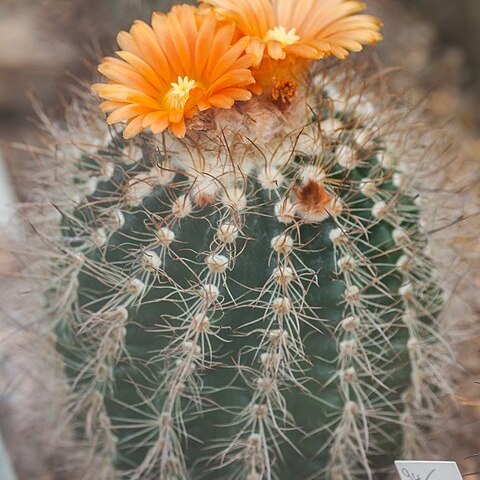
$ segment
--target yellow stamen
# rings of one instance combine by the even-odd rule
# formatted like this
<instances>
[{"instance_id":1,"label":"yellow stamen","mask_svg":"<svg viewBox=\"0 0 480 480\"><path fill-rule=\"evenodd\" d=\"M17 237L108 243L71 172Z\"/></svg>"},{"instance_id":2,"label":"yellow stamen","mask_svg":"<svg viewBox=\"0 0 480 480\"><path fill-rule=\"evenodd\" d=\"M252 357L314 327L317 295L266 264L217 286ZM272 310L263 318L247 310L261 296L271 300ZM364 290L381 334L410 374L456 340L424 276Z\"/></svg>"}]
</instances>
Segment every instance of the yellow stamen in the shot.
<instances>
[{"instance_id":1,"label":"yellow stamen","mask_svg":"<svg viewBox=\"0 0 480 480\"><path fill-rule=\"evenodd\" d=\"M172 88L168 91L165 97L166 102L169 110L175 111L183 109L190 95L190 91L196 87L197 83L195 80L190 80L187 75L183 78L179 76L176 84L174 81L170 84Z\"/></svg>"},{"instance_id":2,"label":"yellow stamen","mask_svg":"<svg viewBox=\"0 0 480 480\"><path fill-rule=\"evenodd\" d=\"M285 27L281 26L277 26L267 32L264 39L264 42L272 41L277 41L281 44L282 48L292 45L296 43L301 39L296 33L296 29L292 28L288 32Z\"/></svg>"}]
</instances>

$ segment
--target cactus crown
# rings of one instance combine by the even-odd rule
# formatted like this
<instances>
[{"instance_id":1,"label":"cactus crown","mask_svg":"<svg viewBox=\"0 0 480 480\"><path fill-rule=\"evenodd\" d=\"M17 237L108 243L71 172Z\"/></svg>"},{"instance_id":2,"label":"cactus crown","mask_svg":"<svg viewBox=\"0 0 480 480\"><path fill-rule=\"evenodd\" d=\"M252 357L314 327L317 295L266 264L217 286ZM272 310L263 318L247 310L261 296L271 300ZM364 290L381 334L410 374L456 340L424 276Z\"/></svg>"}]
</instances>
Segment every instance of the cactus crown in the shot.
<instances>
[{"instance_id":1,"label":"cactus crown","mask_svg":"<svg viewBox=\"0 0 480 480\"><path fill-rule=\"evenodd\" d=\"M444 385L440 367L447 354L437 327L443 296L427 253L413 179L403 171L404 137L392 115L344 65L311 65L312 59L343 55L379 39L378 22L369 16L350 16L362 7L356 2L324 2L336 15L326 16L323 30L309 30L309 17L298 14L298 26L273 22L288 14L295 2L257 1L258 10L241 18L264 20L266 32L248 33L249 25L232 23L251 2L210 1L212 8L176 7L167 15L154 15L151 26L138 22L119 38L121 60L107 58L100 68L110 83L95 85L111 124L128 122L123 134L114 126L107 129L87 98L72 108L74 123L66 129L67 143L54 127L62 188L55 201L61 216L53 232L60 254L49 266L56 281L48 285L47 298L55 321L56 345L69 385L68 409L79 442L83 441L94 459L84 478L169 479L343 479L383 478L396 454L415 451ZM198 55L206 37L212 42L211 57Z\"/></svg>"}]
</instances>

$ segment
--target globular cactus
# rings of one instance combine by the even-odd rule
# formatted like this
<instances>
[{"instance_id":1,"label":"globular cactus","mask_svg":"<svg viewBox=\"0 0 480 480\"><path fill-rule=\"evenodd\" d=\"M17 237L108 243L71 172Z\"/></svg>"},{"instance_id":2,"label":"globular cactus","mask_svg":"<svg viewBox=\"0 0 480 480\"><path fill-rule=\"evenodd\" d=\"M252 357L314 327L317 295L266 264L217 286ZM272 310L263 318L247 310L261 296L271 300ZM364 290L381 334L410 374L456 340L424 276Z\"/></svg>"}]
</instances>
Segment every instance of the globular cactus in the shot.
<instances>
[{"instance_id":1,"label":"globular cactus","mask_svg":"<svg viewBox=\"0 0 480 480\"><path fill-rule=\"evenodd\" d=\"M63 131L52 125L57 184L52 197L61 217L51 233L59 253L52 253L46 296L54 321L56 347L64 364L69 386L67 409L76 438L91 453L91 467L83 478L174 479L342 479L387 478L393 459L415 453L434 413L437 398L446 385L441 369L448 351L438 330L443 295L427 252L427 238L420 221L414 176L402 167L409 141L402 120L372 85L359 80L355 67L325 62L313 65L310 59L344 55L379 39L377 21L365 15L351 15L362 7L357 2L329 1L321 3L338 23L338 31L328 25L310 43L302 41L302 28L281 24L261 41L229 23L228 1L211 1L218 11L179 6L166 16L154 15L153 30L141 22L119 36L122 60L106 59L100 69L111 82L95 86L111 124L128 120L126 131L107 126L87 95L70 110L70 124ZM295 21L321 20L320 6L305 1L305 16ZM259 6L281 9L282 2L257 1ZM283 16L295 4L285 0ZM424 152L419 146L414 152L420 160ZM244 0L238 9L256 3Z\"/></svg>"}]
</instances>

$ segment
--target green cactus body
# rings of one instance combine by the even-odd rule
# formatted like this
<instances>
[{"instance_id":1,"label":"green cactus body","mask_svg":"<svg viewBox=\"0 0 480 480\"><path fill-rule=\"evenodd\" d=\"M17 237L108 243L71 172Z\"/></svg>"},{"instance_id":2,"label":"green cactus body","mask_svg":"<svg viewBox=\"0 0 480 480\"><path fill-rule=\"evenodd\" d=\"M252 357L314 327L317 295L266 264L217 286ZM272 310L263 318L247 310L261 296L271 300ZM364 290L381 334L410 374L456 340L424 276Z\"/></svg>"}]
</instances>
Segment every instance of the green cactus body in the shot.
<instances>
[{"instance_id":1,"label":"green cactus body","mask_svg":"<svg viewBox=\"0 0 480 480\"><path fill-rule=\"evenodd\" d=\"M63 208L61 227L63 274L55 288L63 300L57 306L56 338L75 402L69 402L78 434L99 459L91 478L168 479L340 479L385 478L394 459L414 448L418 417L429 418L434 409L437 355L442 351L435 329L442 296L432 274L411 181L387 159L401 155L397 145L382 129L381 118L364 97L334 92L329 75L324 75L293 105L279 109L263 96L229 112L209 114L195 131L184 141L146 134L128 143L112 132L108 143L74 159L72 188L83 191L83 199L72 209Z\"/></svg>"}]
</instances>

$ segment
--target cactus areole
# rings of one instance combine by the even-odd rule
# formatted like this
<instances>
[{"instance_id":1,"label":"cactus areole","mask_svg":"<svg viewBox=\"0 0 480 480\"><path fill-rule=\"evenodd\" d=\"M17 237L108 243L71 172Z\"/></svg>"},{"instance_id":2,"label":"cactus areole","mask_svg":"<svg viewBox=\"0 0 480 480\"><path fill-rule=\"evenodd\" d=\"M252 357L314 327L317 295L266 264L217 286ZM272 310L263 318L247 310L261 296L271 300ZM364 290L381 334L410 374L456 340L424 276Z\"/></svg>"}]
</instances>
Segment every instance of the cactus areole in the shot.
<instances>
[{"instance_id":1,"label":"cactus areole","mask_svg":"<svg viewBox=\"0 0 480 480\"><path fill-rule=\"evenodd\" d=\"M330 55L342 57L380 39L376 18L356 14L363 6L355 1L304 2L305 12L295 9L296 2L213 0L200 8L181 5L166 15L154 14L151 26L140 22L119 35L120 59L106 58L100 69L110 82L94 85L110 124L126 124L125 130L103 124L89 106L76 106L84 113L87 142L71 141L64 156L66 185L58 236L64 254L52 268L58 280L48 297L54 300L56 345L64 364L70 391L68 406L75 436L93 456L84 478L291 480L322 479L339 480L385 478L394 458L413 449L434 408L435 356L439 349L435 326L443 297L428 257L412 177L401 170L402 145L371 92L345 67L320 60Z\"/></svg>"}]
</instances>

